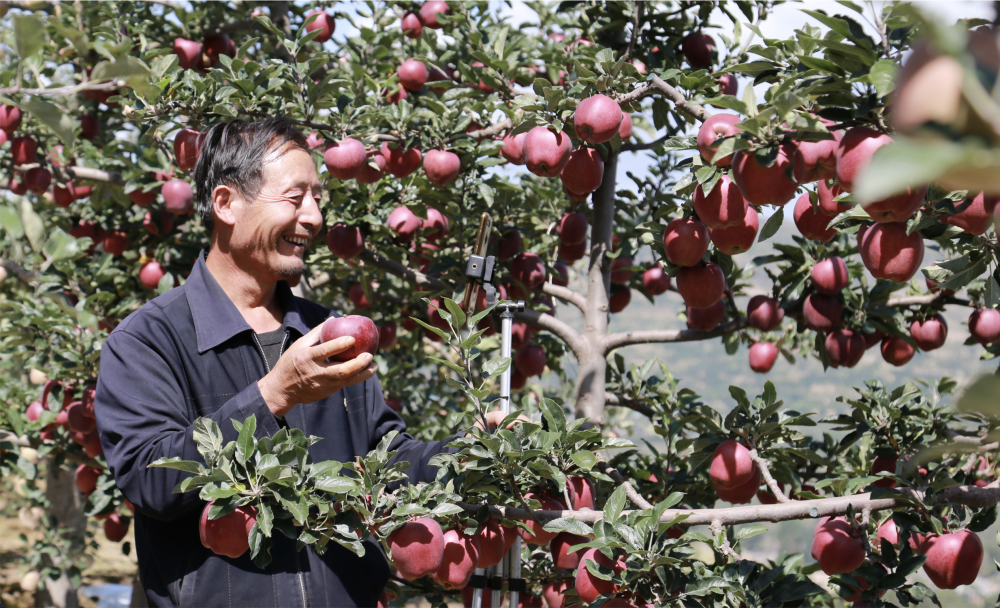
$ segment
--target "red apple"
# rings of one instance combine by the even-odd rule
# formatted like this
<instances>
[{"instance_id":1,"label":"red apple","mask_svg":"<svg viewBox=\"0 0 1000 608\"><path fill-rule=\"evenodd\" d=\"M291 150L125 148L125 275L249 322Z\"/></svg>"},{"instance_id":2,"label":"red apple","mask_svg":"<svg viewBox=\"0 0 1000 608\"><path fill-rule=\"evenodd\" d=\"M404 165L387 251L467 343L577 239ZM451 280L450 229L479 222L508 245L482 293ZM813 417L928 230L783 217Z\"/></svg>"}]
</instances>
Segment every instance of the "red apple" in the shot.
<instances>
[{"instance_id":1,"label":"red apple","mask_svg":"<svg viewBox=\"0 0 1000 608\"><path fill-rule=\"evenodd\" d=\"M631 290L626 287L618 285L613 285L611 295L609 299L609 312L616 314L621 312L629 305L631 298Z\"/></svg>"},{"instance_id":2,"label":"red apple","mask_svg":"<svg viewBox=\"0 0 1000 608\"><path fill-rule=\"evenodd\" d=\"M911 360L915 352L914 348L906 342L903 338L896 336L886 336L881 343L881 351L884 360L893 365L898 367L904 365Z\"/></svg>"},{"instance_id":3,"label":"red apple","mask_svg":"<svg viewBox=\"0 0 1000 608\"><path fill-rule=\"evenodd\" d=\"M916 273L922 263L924 254L923 236L915 230L911 235L906 235L906 222L878 223L865 229L864 233L859 232L858 239L859 250L865 266L875 278L889 280L899 283L908 282Z\"/></svg>"},{"instance_id":4,"label":"red apple","mask_svg":"<svg viewBox=\"0 0 1000 608\"><path fill-rule=\"evenodd\" d=\"M578 197L587 195L597 190L603 181L604 167L604 161L600 153L595 148L579 148L570 154L568 160L560 173L560 177L567 190Z\"/></svg>"},{"instance_id":5,"label":"red apple","mask_svg":"<svg viewBox=\"0 0 1000 608\"><path fill-rule=\"evenodd\" d=\"M70 206L75 200L72 190L57 185L53 189L53 194L54 204L59 207L66 208Z\"/></svg>"},{"instance_id":6,"label":"red apple","mask_svg":"<svg viewBox=\"0 0 1000 608\"><path fill-rule=\"evenodd\" d=\"M891 545L899 545L899 532L895 523L892 519L888 519L884 523L880 525L876 533L876 539L873 547L880 550L882 539L887 540Z\"/></svg>"},{"instance_id":7,"label":"red apple","mask_svg":"<svg viewBox=\"0 0 1000 608\"><path fill-rule=\"evenodd\" d=\"M956 207L964 207L963 209L940 221L958 227L967 234L980 235L984 234L994 223L994 211L1000 198L996 196L986 196L983 192L979 192L971 200L967 199L961 203L956 203Z\"/></svg>"},{"instance_id":8,"label":"red apple","mask_svg":"<svg viewBox=\"0 0 1000 608\"><path fill-rule=\"evenodd\" d=\"M746 210L745 217L741 223L725 228L713 229L709 227L709 232L712 242L718 250L726 255L732 256L748 251L752 246L759 230L758 212L752 207L748 206Z\"/></svg>"},{"instance_id":9,"label":"red apple","mask_svg":"<svg viewBox=\"0 0 1000 608\"><path fill-rule=\"evenodd\" d=\"M397 104L401 101L407 99L409 95L407 93L405 88L401 86L386 91L385 98L387 102Z\"/></svg>"},{"instance_id":10,"label":"red apple","mask_svg":"<svg viewBox=\"0 0 1000 608\"><path fill-rule=\"evenodd\" d=\"M839 184L828 186L825 180L820 180L817 185L817 192L820 211L831 218L843 212L848 210L852 207L852 203L848 202L839 202L834 199L844 193Z\"/></svg>"},{"instance_id":11,"label":"red apple","mask_svg":"<svg viewBox=\"0 0 1000 608\"><path fill-rule=\"evenodd\" d=\"M433 580L446 589L461 589L467 586L479 560L479 545L475 538L461 531L452 529L443 534L444 545L441 563L438 569L432 576Z\"/></svg>"},{"instance_id":12,"label":"red apple","mask_svg":"<svg viewBox=\"0 0 1000 608\"><path fill-rule=\"evenodd\" d=\"M855 179L868 165L877 149L893 141L890 136L866 127L853 127L846 132L841 140L836 152L837 176L841 188L848 192L853 192Z\"/></svg>"},{"instance_id":13,"label":"red apple","mask_svg":"<svg viewBox=\"0 0 1000 608\"><path fill-rule=\"evenodd\" d=\"M778 300L762 295L756 295L751 298L747 307L747 316L750 325L762 331L771 331L777 328L783 319L785 311L781 308Z\"/></svg>"},{"instance_id":14,"label":"red apple","mask_svg":"<svg viewBox=\"0 0 1000 608\"><path fill-rule=\"evenodd\" d=\"M539 523L534 521L525 522L531 531L529 532L519 527L517 529L517 534L521 536L525 543L532 545L547 545L558 533L545 531ZM531 492L523 494L526 501L533 498L537 499L540 503L540 510L554 510L559 511L566 510L566 506L563 501L545 493L539 495Z\"/></svg>"},{"instance_id":15,"label":"red apple","mask_svg":"<svg viewBox=\"0 0 1000 608\"><path fill-rule=\"evenodd\" d=\"M642 279L644 288L649 295L653 296L660 295L668 291L671 283L670 276L665 272L660 264L656 263L648 267L643 274Z\"/></svg>"},{"instance_id":16,"label":"red apple","mask_svg":"<svg viewBox=\"0 0 1000 608\"><path fill-rule=\"evenodd\" d=\"M513 261L511 265L511 277L515 280L521 283L528 289L535 289L539 287L544 283L546 276L545 266L540 257L534 253L526 252L518 255Z\"/></svg>"},{"instance_id":17,"label":"red apple","mask_svg":"<svg viewBox=\"0 0 1000 608\"><path fill-rule=\"evenodd\" d=\"M821 293L828 295L836 295L849 284L849 276L847 266L843 259L838 256L832 256L816 263L811 270L811 277L814 288Z\"/></svg>"},{"instance_id":18,"label":"red apple","mask_svg":"<svg viewBox=\"0 0 1000 608\"><path fill-rule=\"evenodd\" d=\"M557 133L546 127L538 126L529 131L523 142L525 163L529 171L542 177L557 177L569 161L571 146L570 138L563 132Z\"/></svg>"},{"instance_id":19,"label":"red apple","mask_svg":"<svg viewBox=\"0 0 1000 608\"><path fill-rule=\"evenodd\" d=\"M233 41L226 34L214 34L204 38L202 46L204 55L208 57L208 67L215 67L219 63L221 55L225 55L231 58L235 58L237 49Z\"/></svg>"},{"instance_id":20,"label":"red apple","mask_svg":"<svg viewBox=\"0 0 1000 608\"><path fill-rule=\"evenodd\" d=\"M28 419L33 422L38 420L43 409L41 402L36 400L31 403L26 410L25 414Z\"/></svg>"},{"instance_id":21,"label":"red apple","mask_svg":"<svg viewBox=\"0 0 1000 608\"><path fill-rule=\"evenodd\" d=\"M202 54L202 44L198 42L181 38L175 38L173 45L173 52L178 58L179 66L183 69L190 69L195 67L200 63Z\"/></svg>"},{"instance_id":22,"label":"red apple","mask_svg":"<svg viewBox=\"0 0 1000 608\"><path fill-rule=\"evenodd\" d=\"M403 178L411 174L420 166L421 160L421 151L417 148L412 148L405 150L401 148L392 149L387 141L382 143L381 152L386 161L386 171L398 178Z\"/></svg>"},{"instance_id":23,"label":"red apple","mask_svg":"<svg viewBox=\"0 0 1000 608\"><path fill-rule=\"evenodd\" d=\"M116 513L112 513L104 520L103 527L104 532L107 539L112 542L119 542L124 539L127 534L129 527L128 523L122 521L121 517Z\"/></svg>"},{"instance_id":24,"label":"red apple","mask_svg":"<svg viewBox=\"0 0 1000 608\"><path fill-rule=\"evenodd\" d=\"M461 169L461 162L459 156L453 152L440 150L431 150L424 156L423 165L427 177L430 182L438 186L445 186L457 177Z\"/></svg>"},{"instance_id":25,"label":"red apple","mask_svg":"<svg viewBox=\"0 0 1000 608\"><path fill-rule=\"evenodd\" d=\"M754 475L757 466L751 458L749 450L741 444L734 440L726 440L717 446L713 452L709 474L712 483L725 489L732 489L743 485L750 481Z\"/></svg>"},{"instance_id":26,"label":"red apple","mask_svg":"<svg viewBox=\"0 0 1000 608\"><path fill-rule=\"evenodd\" d=\"M840 367L853 368L859 363L866 349L864 339L861 334L848 329L839 329L828 334L825 339L824 345L830 365L835 368Z\"/></svg>"},{"instance_id":27,"label":"red apple","mask_svg":"<svg viewBox=\"0 0 1000 608\"><path fill-rule=\"evenodd\" d=\"M514 369L511 375L511 390L520 390L524 388L527 381L527 377L518 370Z\"/></svg>"},{"instance_id":28,"label":"red apple","mask_svg":"<svg viewBox=\"0 0 1000 608\"><path fill-rule=\"evenodd\" d=\"M890 473L895 474L898 460L898 455L890 456L879 456L874 459L869 473L874 476L881 472L885 471ZM895 480L889 479L880 479L872 484L873 486L887 488L893 488L897 486Z\"/></svg>"},{"instance_id":29,"label":"red apple","mask_svg":"<svg viewBox=\"0 0 1000 608\"><path fill-rule=\"evenodd\" d=\"M968 323L970 333L975 341L983 345L990 344L1000 340L1000 312L995 309L976 309L970 316Z\"/></svg>"},{"instance_id":30,"label":"red apple","mask_svg":"<svg viewBox=\"0 0 1000 608\"><path fill-rule=\"evenodd\" d=\"M793 174L796 181L802 184L835 178L837 165L836 154L839 143L838 139L834 139L815 141L801 141L797 143L796 149L793 160Z\"/></svg>"},{"instance_id":31,"label":"red apple","mask_svg":"<svg viewBox=\"0 0 1000 608\"><path fill-rule=\"evenodd\" d=\"M719 499L734 504L744 504L749 502L756 494L760 487L762 476L760 469L755 467L753 476L744 484L731 489L727 489L717 484L713 483L713 487Z\"/></svg>"},{"instance_id":32,"label":"red apple","mask_svg":"<svg viewBox=\"0 0 1000 608\"><path fill-rule=\"evenodd\" d=\"M81 138L89 140L95 139L98 135L100 131L100 125L96 116L91 114L87 114L80 117Z\"/></svg>"},{"instance_id":33,"label":"red apple","mask_svg":"<svg viewBox=\"0 0 1000 608\"><path fill-rule=\"evenodd\" d=\"M961 585L970 585L976 580L984 558L984 547L977 534L969 530L961 530L954 533L947 533L929 538L921 545L921 552L928 557L923 566L924 571L935 585L941 589L954 589Z\"/></svg>"},{"instance_id":34,"label":"red apple","mask_svg":"<svg viewBox=\"0 0 1000 608\"><path fill-rule=\"evenodd\" d=\"M713 163L713 159L717 150L716 140L735 135L742 131L735 126L741 122L740 116L725 113L713 115L700 126L696 139L697 147L702 158L705 162L719 166L729 166L733 160L733 155L728 155Z\"/></svg>"},{"instance_id":35,"label":"red apple","mask_svg":"<svg viewBox=\"0 0 1000 608\"><path fill-rule=\"evenodd\" d=\"M611 281L613 284L624 285L629 283L634 271L627 269L634 265L631 257L624 256L615 259L612 263L611 276Z\"/></svg>"},{"instance_id":36,"label":"red apple","mask_svg":"<svg viewBox=\"0 0 1000 608\"><path fill-rule=\"evenodd\" d=\"M610 141L619 131L623 115L619 104L611 98L602 94L597 94L589 97L580 102L574 114L574 127L579 138L585 142L592 144L604 143Z\"/></svg>"},{"instance_id":37,"label":"red apple","mask_svg":"<svg viewBox=\"0 0 1000 608\"><path fill-rule=\"evenodd\" d=\"M450 12L447 2L443 0L429 0L420 7L419 12L420 19L424 26L434 29L441 29L444 25L438 21L438 15Z\"/></svg>"},{"instance_id":38,"label":"red apple","mask_svg":"<svg viewBox=\"0 0 1000 608\"><path fill-rule=\"evenodd\" d=\"M91 458L95 458L99 455L103 454L103 449L99 441L88 443L83 446L83 447L86 454Z\"/></svg>"},{"instance_id":39,"label":"red apple","mask_svg":"<svg viewBox=\"0 0 1000 608\"><path fill-rule=\"evenodd\" d=\"M412 12L406 12L401 19L401 28L404 34L407 38L414 39L419 38L422 32L423 25L418 15Z\"/></svg>"},{"instance_id":40,"label":"red apple","mask_svg":"<svg viewBox=\"0 0 1000 608\"><path fill-rule=\"evenodd\" d=\"M130 246L130 240L124 232L119 230L115 230L108 233L104 240L104 248L105 252L109 253L116 257L122 254Z\"/></svg>"},{"instance_id":41,"label":"red apple","mask_svg":"<svg viewBox=\"0 0 1000 608\"><path fill-rule=\"evenodd\" d=\"M701 185L696 186L693 198L693 206L700 220L712 229L726 228L744 224L749 206L738 189L727 176L723 175L711 192L706 195Z\"/></svg>"},{"instance_id":42,"label":"red apple","mask_svg":"<svg viewBox=\"0 0 1000 608\"><path fill-rule=\"evenodd\" d=\"M22 112L20 108L16 106L0 104L0 129L9 135L18 129L22 121Z\"/></svg>"},{"instance_id":43,"label":"red apple","mask_svg":"<svg viewBox=\"0 0 1000 608\"><path fill-rule=\"evenodd\" d=\"M625 569L625 563L623 559L613 560L604 555L598 548L589 548L581 557L579 566L576 572L575 589L580 599L586 604L593 603L599 595L616 593L619 587L611 581L606 581L591 575L585 563L589 560L611 569L615 574L620 575Z\"/></svg>"},{"instance_id":44,"label":"red apple","mask_svg":"<svg viewBox=\"0 0 1000 608\"><path fill-rule=\"evenodd\" d=\"M819 293L814 293L807 296L803 305L803 318L807 327L818 332L831 331L842 322L843 306L837 297Z\"/></svg>"},{"instance_id":45,"label":"red apple","mask_svg":"<svg viewBox=\"0 0 1000 608\"><path fill-rule=\"evenodd\" d=\"M709 36L698 32L687 35L682 43L682 52L691 67L696 69L709 68L713 63L713 55L715 52L715 45L714 40Z\"/></svg>"},{"instance_id":46,"label":"red apple","mask_svg":"<svg viewBox=\"0 0 1000 608\"><path fill-rule=\"evenodd\" d=\"M567 477L567 486L573 510L580 510L586 508L591 509L595 509L595 491L593 483L587 478L580 476Z\"/></svg>"},{"instance_id":47,"label":"red apple","mask_svg":"<svg viewBox=\"0 0 1000 608\"><path fill-rule=\"evenodd\" d=\"M350 315L340 317L330 318L325 321L321 331L320 342L325 342L346 336L355 338L355 343L345 351L332 355L329 359L339 362L345 362L354 359L365 352L374 355L377 351L379 339L378 330L374 323L370 318L358 315Z\"/></svg>"},{"instance_id":48,"label":"red apple","mask_svg":"<svg viewBox=\"0 0 1000 608\"><path fill-rule=\"evenodd\" d=\"M512 350L517 351L527 347L534 335L534 331L531 326L522 322L516 321L512 323Z\"/></svg>"},{"instance_id":49,"label":"red apple","mask_svg":"<svg viewBox=\"0 0 1000 608\"><path fill-rule=\"evenodd\" d=\"M24 173L23 181L28 190L38 195L44 194L48 189L51 184L52 177L51 173L48 169L41 167L35 167Z\"/></svg>"},{"instance_id":50,"label":"red apple","mask_svg":"<svg viewBox=\"0 0 1000 608\"><path fill-rule=\"evenodd\" d=\"M356 308L363 309L370 308L373 304L368 299L361 284L356 282L351 285L348 290L348 297Z\"/></svg>"},{"instance_id":51,"label":"red apple","mask_svg":"<svg viewBox=\"0 0 1000 608\"><path fill-rule=\"evenodd\" d=\"M328 231L326 237L326 242L328 247L332 253L341 259L352 259L362 252L365 247L364 236L359 227L353 226L349 226L341 221L333 225Z\"/></svg>"},{"instance_id":52,"label":"red apple","mask_svg":"<svg viewBox=\"0 0 1000 608\"><path fill-rule=\"evenodd\" d=\"M426 210L427 219L421 220L421 230L428 241L432 242L436 242L446 237L450 227L450 223L447 217L437 209L429 206Z\"/></svg>"},{"instance_id":53,"label":"red apple","mask_svg":"<svg viewBox=\"0 0 1000 608\"><path fill-rule=\"evenodd\" d=\"M552 281L554 285L562 286L564 287L568 285L569 279L569 270L566 264L559 262L553 265L554 272L552 275ZM480 291L481 295L484 292Z\"/></svg>"},{"instance_id":54,"label":"red apple","mask_svg":"<svg viewBox=\"0 0 1000 608\"><path fill-rule=\"evenodd\" d=\"M96 489L97 482L100 475L99 471L86 465L81 464L77 468L75 474L75 484L78 490L84 494L88 494Z\"/></svg>"},{"instance_id":55,"label":"red apple","mask_svg":"<svg viewBox=\"0 0 1000 608\"><path fill-rule=\"evenodd\" d=\"M249 548L249 535L251 530L256 523L256 510L251 506L245 506L239 507L232 512L216 519L209 519L209 513L214 500L205 506L201 515L199 527L201 543L207 548L219 555L223 555L235 559L244 554Z\"/></svg>"},{"instance_id":56,"label":"red apple","mask_svg":"<svg viewBox=\"0 0 1000 608\"><path fill-rule=\"evenodd\" d=\"M736 76L730 73L716 74L716 82L720 89L720 94L734 96L738 94L738 84Z\"/></svg>"},{"instance_id":57,"label":"red apple","mask_svg":"<svg viewBox=\"0 0 1000 608\"><path fill-rule=\"evenodd\" d=\"M500 154L509 162L515 165L525 165L523 143L527 133L521 133L514 136L507 135L502 139L503 144L500 149Z\"/></svg>"},{"instance_id":58,"label":"red apple","mask_svg":"<svg viewBox=\"0 0 1000 608\"><path fill-rule=\"evenodd\" d=\"M149 289L157 289L160 279L166 274L159 262L152 261L144 264L139 273L139 279L143 286Z\"/></svg>"},{"instance_id":59,"label":"red apple","mask_svg":"<svg viewBox=\"0 0 1000 608\"><path fill-rule=\"evenodd\" d=\"M707 308L699 309L694 309L687 307L686 312L688 328L708 332L714 330L723 320L725 316L725 300L719 300L717 303Z\"/></svg>"},{"instance_id":60,"label":"red apple","mask_svg":"<svg viewBox=\"0 0 1000 608\"><path fill-rule=\"evenodd\" d=\"M143 220L143 226L147 232L154 236L158 237L165 236L171 232L174 225L173 217L166 209L158 209L155 217L152 211L145 212Z\"/></svg>"},{"instance_id":61,"label":"red apple","mask_svg":"<svg viewBox=\"0 0 1000 608\"><path fill-rule=\"evenodd\" d=\"M156 189L144 192L141 187L127 194L132 202L142 207L147 207L156 202L157 193Z\"/></svg>"},{"instance_id":62,"label":"red apple","mask_svg":"<svg viewBox=\"0 0 1000 608\"><path fill-rule=\"evenodd\" d=\"M364 145L355 138L345 138L344 140L330 144L324 152L324 162L330 174L340 180L346 180L356 178L363 170L367 164L367 155Z\"/></svg>"},{"instance_id":63,"label":"red apple","mask_svg":"<svg viewBox=\"0 0 1000 608\"><path fill-rule=\"evenodd\" d=\"M194 210L193 199L193 191L189 183L178 179L172 179L163 184L161 190L164 200L164 206L170 213L176 216L183 216L191 214Z\"/></svg>"},{"instance_id":64,"label":"red apple","mask_svg":"<svg viewBox=\"0 0 1000 608\"><path fill-rule=\"evenodd\" d=\"M317 15L316 19L305 26L307 32L320 31L313 40L319 43L323 43L329 40L332 36L335 30L335 19L326 12L319 10L309 12L306 16L306 20L313 15Z\"/></svg>"},{"instance_id":65,"label":"red apple","mask_svg":"<svg viewBox=\"0 0 1000 608\"><path fill-rule=\"evenodd\" d=\"M315 149L324 146L325 143L322 137L317 132L313 132L308 134L306 141L307 146L311 149Z\"/></svg>"},{"instance_id":66,"label":"red apple","mask_svg":"<svg viewBox=\"0 0 1000 608\"><path fill-rule=\"evenodd\" d=\"M708 248L710 236L707 227L700 221L688 218L677 218L668 223L663 235L663 244L666 257L670 263L679 266L691 267L700 263Z\"/></svg>"},{"instance_id":67,"label":"red apple","mask_svg":"<svg viewBox=\"0 0 1000 608\"><path fill-rule=\"evenodd\" d=\"M828 242L838 234L836 229L827 227L830 221L830 217L822 212L820 208L814 208L810 201L809 193L804 193L797 199L793 212L794 221L801 234L808 239L819 242Z\"/></svg>"},{"instance_id":68,"label":"red apple","mask_svg":"<svg viewBox=\"0 0 1000 608\"><path fill-rule=\"evenodd\" d=\"M377 348L380 350L387 350L392 348L397 343L397 324L393 321L386 321L378 327L378 334L379 338Z\"/></svg>"},{"instance_id":69,"label":"red apple","mask_svg":"<svg viewBox=\"0 0 1000 608\"><path fill-rule=\"evenodd\" d=\"M184 128L175 136L174 143L175 162L178 168L182 170L189 170L194 169L199 156L201 147L204 139L204 133L188 128Z\"/></svg>"},{"instance_id":70,"label":"red apple","mask_svg":"<svg viewBox=\"0 0 1000 608\"><path fill-rule=\"evenodd\" d=\"M753 152L739 151L733 155L733 178L744 198L754 206L771 205L781 207L794 197L798 184L788 177L794 146L787 144L781 144L775 161L770 167L764 167L759 164Z\"/></svg>"},{"instance_id":71,"label":"red apple","mask_svg":"<svg viewBox=\"0 0 1000 608\"><path fill-rule=\"evenodd\" d=\"M550 548L554 564L557 569L566 570L571 570L576 569L579 565L580 559L585 550L577 550L571 553L568 550L575 545L587 543L589 540L588 538L565 532L555 536L550 543Z\"/></svg>"},{"instance_id":72,"label":"red apple","mask_svg":"<svg viewBox=\"0 0 1000 608\"><path fill-rule=\"evenodd\" d=\"M921 350L926 351L934 350L941 347L945 343L948 332L947 324L943 316L938 314L922 319L915 319L910 326L910 333L913 340Z\"/></svg>"},{"instance_id":73,"label":"red apple","mask_svg":"<svg viewBox=\"0 0 1000 608\"><path fill-rule=\"evenodd\" d=\"M618 133L623 142L627 141L632 136L633 130L633 121L631 115L624 112L623 117Z\"/></svg>"},{"instance_id":74,"label":"red apple","mask_svg":"<svg viewBox=\"0 0 1000 608\"><path fill-rule=\"evenodd\" d=\"M559 236L561 244L568 245L577 245L586 241L587 231L589 228L589 222L587 218L584 214L577 212L570 213L568 212L563 215L558 224L556 231Z\"/></svg>"},{"instance_id":75,"label":"red apple","mask_svg":"<svg viewBox=\"0 0 1000 608\"><path fill-rule=\"evenodd\" d=\"M863 333L862 335L865 341L865 346L866 350L871 348L871 347L881 343L886 334L880 330L876 330L871 333Z\"/></svg>"},{"instance_id":76,"label":"red apple","mask_svg":"<svg viewBox=\"0 0 1000 608\"><path fill-rule=\"evenodd\" d=\"M363 184L369 184L374 183L382 178L384 169L386 165L386 158L379 152L368 158L366 163L362 168L361 172L355 178L358 183ZM376 165L373 168L372 164Z\"/></svg>"},{"instance_id":77,"label":"red apple","mask_svg":"<svg viewBox=\"0 0 1000 608\"><path fill-rule=\"evenodd\" d=\"M21 179L17 176L11 176L8 181L8 189L13 193L19 195L24 195L27 191L27 187Z\"/></svg>"},{"instance_id":78,"label":"red apple","mask_svg":"<svg viewBox=\"0 0 1000 608\"><path fill-rule=\"evenodd\" d=\"M527 377L537 376L543 373L547 362L547 358L544 350L539 346L530 344L520 349L514 354L514 363L519 371Z\"/></svg>"},{"instance_id":79,"label":"red apple","mask_svg":"<svg viewBox=\"0 0 1000 608\"><path fill-rule=\"evenodd\" d=\"M819 563L822 570L829 575L848 573L852 572L862 565L865 559L865 549L860 539L855 536L845 518L841 516L836 518L824 517L815 528L811 554Z\"/></svg>"},{"instance_id":80,"label":"red apple","mask_svg":"<svg viewBox=\"0 0 1000 608\"><path fill-rule=\"evenodd\" d=\"M419 229L421 224L421 219L406 207L401 206L395 208L390 214L387 220L387 224L390 229L397 234L397 240L407 242L411 240Z\"/></svg>"},{"instance_id":81,"label":"red apple","mask_svg":"<svg viewBox=\"0 0 1000 608\"><path fill-rule=\"evenodd\" d=\"M402 86L412 92L418 92L424 85L428 77L428 70L424 63L416 59L410 58L403 62L397 70L397 75Z\"/></svg>"},{"instance_id":82,"label":"red apple","mask_svg":"<svg viewBox=\"0 0 1000 608\"><path fill-rule=\"evenodd\" d=\"M582 259L588 252L586 241L577 245L559 245L557 253L559 258L567 262L572 263Z\"/></svg>"},{"instance_id":83,"label":"red apple","mask_svg":"<svg viewBox=\"0 0 1000 608\"><path fill-rule=\"evenodd\" d=\"M498 241L497 250L497 255L501 263L505 262L519 254L522 249L523 243L520 231L514 227L502 233L502 238Z\"/></svg>"},{"instance_id":84,"label":"red apple","mask_svg":"<svg viewBox=\"0 0 1000 608\"><path fill-rule=\"evenodd\" d=\"M544 584L542 594L548 608L563 608L565 597L564 593L570 588L570 581L564 580L559 581L551 581Z\"/></svg>"},{"instance_id":85,"label":"red apple","mask_svg":"<svg viewBox=\"0 0 1000 608\"><path fill-rule=\"evenodd\" d=\"M682 268L676 276L677 289L687 305L693 308L707 308L713 305L722 298L725 287L725 279L721 268L713 263L709 262L696 266Z\"/></svg>"},{"instance_id":86,"label":"red apple","mask_svg":"<svg viewBox=\"0 0 1000 608\"><path fill-rule=\"evenodd\" d=\"M487 568L499 564L506 554L506 548L505 535L509 529L501 526L497 520L491 518L481 526L475 536L479 549L479 557L476 568Z\"/></svg>"},{"instance_id":87,"label":"red apple","mask_svg":"<svg viewBox=\"0 0 1000 608\"><path fill-rule=\"evenodd\" d=\"M403 408L403 404L401 400L395 397L386 397L385 400L387 406L392 410L396 412L402 412Z\"/></svg>"}]
</instances>

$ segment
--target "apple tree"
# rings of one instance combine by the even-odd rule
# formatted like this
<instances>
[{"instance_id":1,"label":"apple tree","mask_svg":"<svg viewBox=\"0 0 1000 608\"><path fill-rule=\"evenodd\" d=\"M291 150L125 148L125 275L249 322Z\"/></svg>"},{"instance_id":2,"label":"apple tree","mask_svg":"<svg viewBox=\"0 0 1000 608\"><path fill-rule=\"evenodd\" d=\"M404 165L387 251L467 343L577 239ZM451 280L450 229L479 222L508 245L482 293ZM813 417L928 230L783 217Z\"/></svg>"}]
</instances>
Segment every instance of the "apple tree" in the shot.
<instances>
[{"instance_id":1,"label":"apple tree","mask_svg":"<svg viewBox=\"0 0 1000 608\"><path fill-rule=\"evenodd\" d=\"M712 340L720 357L745 352L753 371L768 373L778 358L817 357L831 373L857 365L869 347L899 367L946 342L945 306L969 310L969 358L1000 355L995 216L1000 115L994 88L1000 48L989 22L939 23L904 2L877 6L844 1L840 14L802 9L818 22L770 39L758 27L772 15L773 2L582 2L528 5L535 17L517 26L492 2L461 2L177 3L164 1L94 3L0 2L0 53L0 311L2 417L0 467L23 521L41 531L23 562L26 590L41 581L55 605L69 605L94 548L94 517L114 543L124 539L134 513L105 466L95 429L93 395L103 340L126 315L183 282L208 236L191 203L202 132L216 122L286 116L302 127L326 189L320 202L327 228L308 253L308 269L293 287L298 296L372 318L380 328L378 367L389 401L420 439L441 439L468 428L497 397L496 377L511 368L517 406L534 421L455 440L459 453L438 456L438 481L386 491L405 474L405 463L392 463L388 443L353 464L308 462L309 437L294 429L266 438L247 420L235 445L216 451L217 427L199 422L203 462L159 461L196 474L178 488L215 501L202 525L224 518L254 519L249 537L209 542L222 555L250 551L263 566L272 533L289 534L320 552L332 541L358 551L366 534L380 539L398 570L385 601L400 602L416 594L440 603L467 588L473 567L498 558L517 533L525 540L523 605L834 605L838 600L913 605L936 594L912 575L920 568L940 590L972 583L984 557L981 533L997 519L999 415L991 376L962 389L950 378L888 387L875 378L838 398L838 415L825 420L786 405L771 382L756 397L733 385L729 412L719 412L677 381L662 362L629 359L629 345ZM461 306L466 263L482 212L491 214L501 298L527 302L514 325L514 357L499 357L498 326L482 297L471 317ZM811 553L762 564L741 556L740 541L767 530L756 523L817 518ZM683 318L641 331L611 332L608 320L626 311L633 296L684 301ZM432 547L412 556L398 540L419 527L461 547L467 569L442 574ZM605 428L634 412L664 441L643 449ZM788 213L799 232L791 244L769 244ZM762 294L748 279L765 272L772 286ZM565 306L579 310L579 327L558 316ZM639 160L650 165L645 175L629 170ZM924 264L930 246L943 260ZM751 264L733 257L753 249Z\"/></svg>"}]
</instances>

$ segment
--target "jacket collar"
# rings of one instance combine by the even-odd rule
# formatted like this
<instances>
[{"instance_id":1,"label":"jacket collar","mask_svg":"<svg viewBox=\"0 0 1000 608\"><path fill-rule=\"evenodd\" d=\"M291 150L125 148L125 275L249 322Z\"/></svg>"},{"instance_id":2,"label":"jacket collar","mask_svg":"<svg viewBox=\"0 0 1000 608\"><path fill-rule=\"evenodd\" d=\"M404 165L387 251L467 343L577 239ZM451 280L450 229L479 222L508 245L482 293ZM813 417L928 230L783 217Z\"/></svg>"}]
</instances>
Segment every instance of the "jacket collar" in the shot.
<instances>
[{"instance_id":1,"label":"jacket collar","mask_svg":"<svg viewBox=\"0 0 1000 608\"><path fill-rule=\"evenodd\" d=\"M205 262L207 251L202 249L184 287L195 327L198 352L201 354L216 347L237 335L252 329L208 269ZM279 306L284 313L283 326L297 330L301 336L311 331L303 319L297 301L286 281L278 281L276 288L276 296Z\"/></svg>"}]
</instances>

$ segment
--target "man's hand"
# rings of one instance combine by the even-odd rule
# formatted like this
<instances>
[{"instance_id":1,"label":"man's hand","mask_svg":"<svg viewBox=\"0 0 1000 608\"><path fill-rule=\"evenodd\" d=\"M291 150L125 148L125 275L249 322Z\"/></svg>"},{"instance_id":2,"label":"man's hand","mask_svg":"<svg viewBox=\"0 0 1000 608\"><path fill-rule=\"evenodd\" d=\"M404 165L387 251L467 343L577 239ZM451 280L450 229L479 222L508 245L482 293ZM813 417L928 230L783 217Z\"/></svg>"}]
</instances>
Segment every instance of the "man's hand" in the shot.
<instances>
[{"instance_id":1,"label":"man's hand","mask_svg":"<svg viewBox=\"0 0 1000 608\"><path fill-rule=\"evenodd\" d=\"M500 410L493 410L495 411L486 412L484 417L491 431L497 427L503 420L507 416ZM515 423L520 421L531 422L531 420L522 414L517 417L518 418L507 426L508 430L512 429ZM481 430L483 430L483 420L476 418L475 426Z\"/></svg>"},{"instance_id":2,"label":"man's hand","mask_svg":"<svg viewBox=\"0 0 1000 608\"><path fill-rule=\"evenodd\" d=\"M273 369L257 383L270 410L281 418L296 404L314 402L330 396L342 388L365 381L375 375L377 367L369 353L363 353L349 362L329 362L328 358L353 346L355 341L353 337L343 337L320 344L321 323L291 345L282 355Z\"/></svg>"}]
</instances>

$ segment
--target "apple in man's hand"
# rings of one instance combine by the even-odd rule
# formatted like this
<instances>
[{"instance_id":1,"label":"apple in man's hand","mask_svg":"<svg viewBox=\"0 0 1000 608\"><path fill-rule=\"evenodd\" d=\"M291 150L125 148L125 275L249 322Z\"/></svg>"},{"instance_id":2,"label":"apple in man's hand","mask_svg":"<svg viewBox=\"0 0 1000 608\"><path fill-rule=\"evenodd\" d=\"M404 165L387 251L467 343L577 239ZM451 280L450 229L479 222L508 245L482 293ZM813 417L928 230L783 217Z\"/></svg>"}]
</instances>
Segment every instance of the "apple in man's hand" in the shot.
<instances>
[{"instance_id":1,"label":"apple in man's hand","mask_svg":"<svg viewBox=\"0 0 1000 608\"><path fill-rule=\"evenodd\" d=\"M379 338L379 332L373 321L368 317L357 315L350 315L328 319L324 324L321 331L321 342L327 342L342 337L349 336L355 339L355 344L346 350L331 356L331 360L338 362L347 362L366 352L374 355L377 350Z\"/></svg>"}]
</instances>

